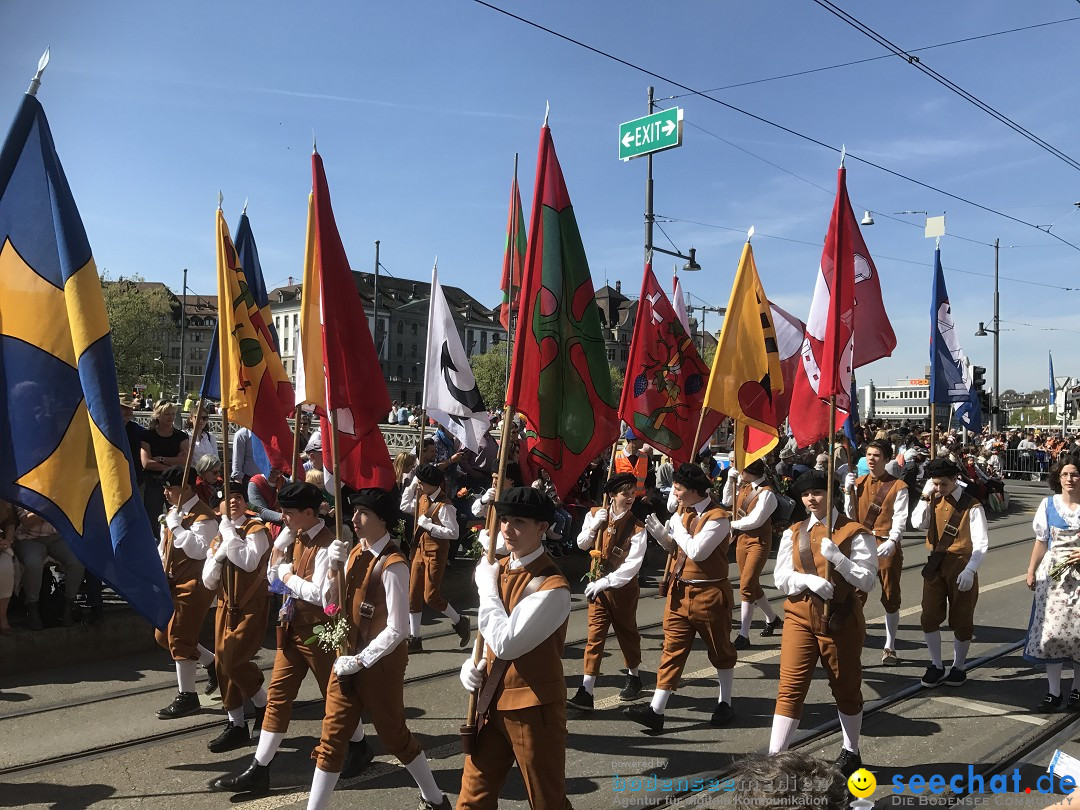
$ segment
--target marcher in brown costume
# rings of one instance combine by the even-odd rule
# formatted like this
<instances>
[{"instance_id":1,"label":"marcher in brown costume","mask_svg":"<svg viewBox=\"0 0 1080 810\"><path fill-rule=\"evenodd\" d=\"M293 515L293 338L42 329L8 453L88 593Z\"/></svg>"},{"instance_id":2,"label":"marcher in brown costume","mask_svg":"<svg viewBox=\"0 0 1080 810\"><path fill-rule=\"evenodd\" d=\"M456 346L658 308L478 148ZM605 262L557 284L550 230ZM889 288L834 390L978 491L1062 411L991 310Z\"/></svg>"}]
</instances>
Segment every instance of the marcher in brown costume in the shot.
<instances>
[{"instance_id":1,"label":"marcher in brown costume","mask_svg":"<svg viewBox=\"0 0 1080 810\"><path fill-rule=\"evenodd\" d=\"M195 687L196 667L200 663L206 668L209 680L206 691L209 695L217 686L214 654L198 643L199 635L214 598L214 592L206 588L202 581L202 567L209 548L218 531L217 517L206 503L200 500L194 492L195 470L188 470L187 483L182 489L184 467L174 466L164 471L160 477L165 499L170 506L161 533L161 545L159 549L174 604L174 613L165 631L155 630L156 642L171 654L177 670L178 693L170 705L158 711L159 719L174 719L200 711L200 703Z\"/></svg>"},{"instance_id":2,"label":"marcher in brown costume","mask_svg":"<svg viewBox=\"0 0 1080 810\"><path fill-rule=\"evenodd\" d=\"M522 775L532 810L566 810L571 807L565 789L566 720L564 675L561 657L570 607L569 585L543 547L542 541L554 514L554 505L546 495L530 487L508 489L496 503L502 539L511 555L494 564L481 557L474 574L480 597L478 628L487 643L485 658L477 667L470 656L461 667L461 681L467 690L478 691L475 748L466 758L456 810L492 810L497 807L503 784L515 760Z\"/></svg>"},{"instance_id":3,"label":"marcher in brown costume","mask_svg":"<svg viewBox=\"0 0 1080 810\"><path fill-rule=\"evenodd\" d=\"M836 703L843 736L843 748L835 765L846 777L862 766L859 751L863 706L861 687L861 651L866 632L861 603L856 591L870 592L876 580L877 561L874 537L827 504L828 477L825 472L815 470L803 474L794 485L811 517L787 529L781 541L774 570L776 588L788 596L785 606L785 625L781 647L780 677L769 752L786 751L799 724L803 706L819 658L824 668ZM827 515L833 526L826 526Z\"/></svg>"}]
</instances>

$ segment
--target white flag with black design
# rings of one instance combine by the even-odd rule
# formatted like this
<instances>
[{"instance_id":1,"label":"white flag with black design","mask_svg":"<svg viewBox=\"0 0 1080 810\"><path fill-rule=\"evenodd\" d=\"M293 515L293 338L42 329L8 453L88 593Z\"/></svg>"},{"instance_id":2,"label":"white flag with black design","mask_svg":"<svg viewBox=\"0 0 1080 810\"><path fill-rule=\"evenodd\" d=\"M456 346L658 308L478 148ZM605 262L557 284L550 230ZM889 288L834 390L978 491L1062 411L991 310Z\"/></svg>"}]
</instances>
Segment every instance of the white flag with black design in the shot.
<instances>
[{"instance_id":1,"label":"white flag with black design","mask_svg":"<svg viewBox=\"0 0 1080 810\"><path fill-rule=\"evenodd\" d=\"M430 418L442 425L468 449L478 451L483 434L490 427L490 418L478 388L445 296L438 282L436 265L433 269L429 308L427 352L424 383L423 406Z\"/></svg>"}]
</instances>

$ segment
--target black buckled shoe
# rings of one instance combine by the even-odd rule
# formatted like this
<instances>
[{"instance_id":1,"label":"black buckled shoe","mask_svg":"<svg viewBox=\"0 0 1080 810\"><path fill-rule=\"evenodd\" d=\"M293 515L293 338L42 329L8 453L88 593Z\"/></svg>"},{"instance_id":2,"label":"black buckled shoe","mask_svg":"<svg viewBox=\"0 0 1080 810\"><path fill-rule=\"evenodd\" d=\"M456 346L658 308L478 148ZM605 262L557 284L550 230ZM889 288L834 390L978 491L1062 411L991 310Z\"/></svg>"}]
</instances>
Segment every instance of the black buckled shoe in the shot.
<instances>
[{"instance_id":1,"label":"black buckled shoe","mask_svg":"<svg viewBox=\"0 0 1080 810\"><path fill-rule=\"evenodd\" d=\"M568 705L574 708L582 711L591 712L594 708L594 696L591 694L582 686L577 691L573 697L568 700Z\"/></svg>"},{"instance_id":2,"label":"black buckled shoe","mask_svg":"<svg viewBox=\"0 0 1080 810\"><path fill-rule=\"evenodd\" d=\"M744 650L750 648L751 644L749 638L740 634L741 635L737 635L733 643L734 650Z\"/></svg>"},{"instance_id":3,"label":"black buckled shoe","mask_svg":"<svg viewBox=\"0 0 1080 810\"><path fill-rule=\"evenodd\" d=\"M235 777L222 777L212 782L211 787L215 790L236 793L250 793L256 795L261 795L269 792L269 765L264 766L260 765L254 759L247 769Z\"/></svg>"},{"instance_id":4,"label":"black buckled shoe","mask_svg":"<svg viewBox=\"0 0 1080 810\"><path fill-rule=\"evenodd\" d=\"M636 700L640 695L642 691L642 682L640 676L627 673L624 687L619 694L620 701L626 702Z\"/></svg>"},{"instance_id":5,"label":"black buckled shoe","mask_svg":"<svg viewBox=\"0 0 1080 810\"><path fill-rule=\"evenodd\" d=\"M778 615L772 622L766 620L763 628L760 632L760 637L772 637L778 629L782 631L783 621Z\"/></svg>"},{"instance_id":6,"label":"black buckled shoe","mask_svg":"<svg viewBox=\"0 0 1080 810\"><path fill-rule=\"evenodd\" d=\"M251 738L246 723L239 726L233 725L231 721L226 721L225 727L221 733L207 744L207 748L214 753L221 753L244 747L250 744Z\"/></svg>"},{"instance_id":7,"label":"black buckled shoe","mask_svg":"<svg viewBox=\"0 0 1080 810\"><path fill-rule=\"evenodd\" d=\"M459 647L464 648L468 646L471 638L471 625L468 617L462 614L456 623L453 624L453 628L460 638Z\"/></svg>"},{"instance_id":8,"label":"black buckled shoe","mask_svg":"<svg viewBox=\"0 0 1080 810\"><path fill-rule=\"evenodd\" d=\"M410 654L423 652L422 639L418 636L409 636L407 639L407 650Z\"/></svg>"},{"instance_id":9,"label":"black buckled shoe","mask_svg":"<svg viewBox=\"0 0 1080 810\"><path fill-rule=\"evenodd\" d=\"M855 771L859 770L862 766L861 756L856 752L852 752L843 747L842 750L835 763L836 767L846 781Z\"/></svg>"},{"instance_id":10,"label":"black buckled shoe","mask_svg":"<svg viewBox=\"0 0 1080 810\"><path fill-rule=\"evenodd\" d=\"M374 753L365 738L357 742L350 741L342 770L340 774L340 779L350 779L359 775L374 758Z\"/></svg>"},{"instance_id":11,"label":"black buckled shoe","mask_svg":"<svg viewBox=\"0 0 1080 810\"><path fill-rule=\"evenodd\" d=\"M1059 710L1063 702L1063 695L1055 695L1048 693L1044 698L1036 711L1044 713L1051 713Z\"/></svg>"},{"instance_id":12,"label":"black buckled shoe","mask_svg":"<svg viewBox=\"0 0 1080 810\"><path fill-rule=\"evenodd\" d=\"M207 682L204 688L204 694L210 695L217 691L219 685L218 676L216 670L216 658L215 661L205 667L207 675Z\"/></svg>"},{"instance_id":13,"label":"black buckled shoe","mask_svg":"<svg viewBox=\"0 0 1080 810\"><path fill-rule=\"evenodd\" d=\"M926 670L921 680L921 685L928 688L937 686L946 678L946 672L944 667L937 667L931 664Z\"/></svg>"},{"instance_id":14,"label":"black buckled shoe","mask_svg":"<svg viewBox=\"0 0 1080 810\"><path fill-rule=\"evenodd\" d=\"M1080 689L1073 689L1070 694L1066 707L1067 711L1080 711Z\"/></svg>"},{"instance_id":15,"label":"black buckled shoe","mask_svg":"<svg viewBox=\"0 0 1080 810\"><path fill-rule=\"evenodd\" d=\"M157 715L158 719L175 719L197 713L201 708L198 694L194 692L178 692L176 696L168 706L158 711Z\"/></svg>"},{"instance_id":16,"label":"black buckled shoe","mask_svg":"<svg viewBox=\"0 0 1080 810\"><path fill-rule=\"evenodd\" d=\"M452 810L452 806L448 797L444 794L441 802L436 805L428 802L421 793L419 804L417 810Z\"/></svg>"},{"instance_id":17,"label":"black buckled shoe","mask_svg":"<svg viewBox=\"0 0 1080 810\"><path fill-rule=\"evenodd\" d=\"M653 731L658 732L663 730L664 722L664 715L658 714L647 704L642 704L629 707L626 711L627 717Z\"/></svg>"},{"instance_id":18,"label":"black buckled shoe","mask_svg":"<svg viewBox=\"0 0 1080 810\"><path fill-rule=\"evenodd\" d=\"M714 726L721 727L729 725L734 720L734 714L733 707L728 703L719 701L710 719L710 724Z\"/></svg>"}]
</instances>

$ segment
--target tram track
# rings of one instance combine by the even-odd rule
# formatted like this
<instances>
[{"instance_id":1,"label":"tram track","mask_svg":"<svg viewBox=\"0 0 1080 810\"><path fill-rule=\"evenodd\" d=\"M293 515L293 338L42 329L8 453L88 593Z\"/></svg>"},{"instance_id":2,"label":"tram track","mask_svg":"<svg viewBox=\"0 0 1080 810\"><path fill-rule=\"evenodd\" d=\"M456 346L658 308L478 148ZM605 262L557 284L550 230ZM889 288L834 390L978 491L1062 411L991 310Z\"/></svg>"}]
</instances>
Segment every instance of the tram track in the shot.
<instances>
[{"instance_id":1,"label":"tram track","mask_svg":"<svg viewBox=\"0 0 1080 810\"><path fill-rule=\"evenodd\" d=\"M0 776L18 774L58 766L117 752L152 746L165 741L202 734L221 725L222 715L215 711L206 721L195 725L169 729L135 738L102 745L86 751L72 752L0 768ZM76 708L158 692L172 692L176 686L171 683L130 688L71 702L54 704L0 715L0 720L46 715ZM867 715L881 711L923 691L917 683L890 695L868 703ZM454 666L406 677L405 685L418 684L457 675L460 667ZM970 668L975 668L1010 653L1024 643L1022 638L973 661ZM812 730L812 735L798 742L797 746L807 745L835 731L839 726L836 720ZM1022 538L991 545L990 553L1030 543L1031 538ZM1024 524L1029 518L1018 520L1003 520L992 524L992 530ZM916 536L903 543L902 548L906 550L925 546L922 537ZM581 647L587 642L583 634L565 643L566 648ZM294 708L299 709L320 704L321 699L296 701ZM662 620L640 625L642 631L662 629ZM456 635L452 631L424 636L425 641ZM787 598L779 593L768 598L771 604L780 604ZM921 569L923 561L904 565L902 571ZM588 606L583 600L576 600L571 611L583 610ZM738 587L738 576L728 578L734 587ZM658 593L644 599L660 600ZM272 667L272 663L262 670L267 673Z\"/></svg>"}]
</instances>

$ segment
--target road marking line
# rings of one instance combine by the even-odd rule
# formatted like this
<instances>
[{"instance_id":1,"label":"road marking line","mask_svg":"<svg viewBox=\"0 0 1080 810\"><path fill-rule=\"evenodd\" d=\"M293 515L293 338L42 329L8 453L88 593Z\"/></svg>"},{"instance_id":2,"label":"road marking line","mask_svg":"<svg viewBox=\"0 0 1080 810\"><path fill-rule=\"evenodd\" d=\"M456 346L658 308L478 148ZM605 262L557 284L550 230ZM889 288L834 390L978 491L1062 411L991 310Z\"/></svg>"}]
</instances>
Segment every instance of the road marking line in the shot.
<instances>
[{"instance_id":1,"label":"road marking line","mask_svg":"<svg viewBox=\"0 0 1080 810\"><path fill-rule=\"evenodd\" d=\"M932 697L934 701L961 708L968 709L987 715L1000 716L1034 725L1041 726L1046 724L1047 720L1024 714L1016 713L1015 707L1008 707L956 697L942 696Z\"/></svg>"}]
</instances>

